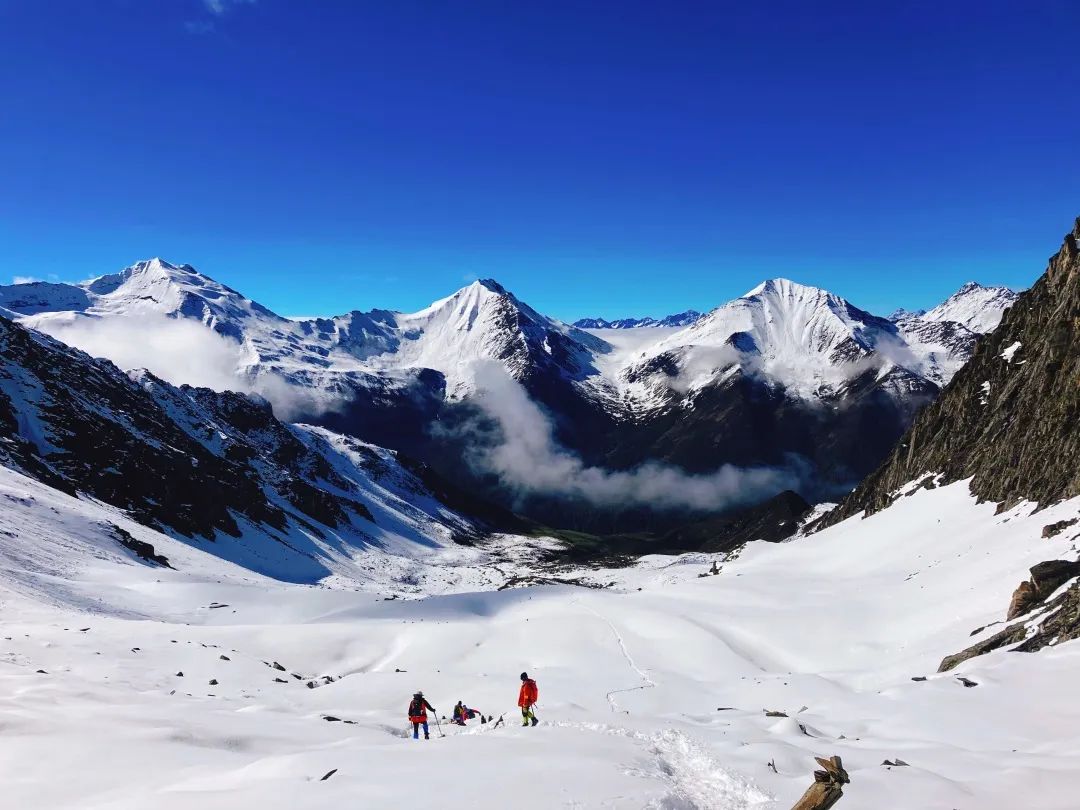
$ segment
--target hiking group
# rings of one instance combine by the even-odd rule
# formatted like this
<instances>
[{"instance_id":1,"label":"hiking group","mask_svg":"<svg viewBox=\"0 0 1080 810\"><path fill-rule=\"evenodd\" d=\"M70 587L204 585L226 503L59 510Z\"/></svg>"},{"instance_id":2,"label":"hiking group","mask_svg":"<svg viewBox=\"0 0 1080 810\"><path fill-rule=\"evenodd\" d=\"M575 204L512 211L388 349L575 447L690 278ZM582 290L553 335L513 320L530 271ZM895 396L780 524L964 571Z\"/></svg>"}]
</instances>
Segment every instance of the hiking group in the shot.
<instances>
[{"instance_id":1,"label":"hiking group","mask_svg":"<svg viewBox=\"0 0 1080 810\"><path fill-rule=\"evenodd\" d=\"M527 672L522 672L520 676L521 683L517 704L522 714L522 726L536 726L539 722L535 713L535 706L538 700L538 688L536 682L528 676ZM413 739L418 739L422 727L424 739L429 739L428 711L434 713L438 724L437 710L426 700L422 692L418 691L413 696L408 709L408 717L413 729ZM466 725L467 720L475 718L479 712L466 706L461 700L454 708L452 722L459 725ZM481 722L485 724L489 720L480 714ZM503 721L501 717L496 727Z\"/></svg>"}]
</instances>

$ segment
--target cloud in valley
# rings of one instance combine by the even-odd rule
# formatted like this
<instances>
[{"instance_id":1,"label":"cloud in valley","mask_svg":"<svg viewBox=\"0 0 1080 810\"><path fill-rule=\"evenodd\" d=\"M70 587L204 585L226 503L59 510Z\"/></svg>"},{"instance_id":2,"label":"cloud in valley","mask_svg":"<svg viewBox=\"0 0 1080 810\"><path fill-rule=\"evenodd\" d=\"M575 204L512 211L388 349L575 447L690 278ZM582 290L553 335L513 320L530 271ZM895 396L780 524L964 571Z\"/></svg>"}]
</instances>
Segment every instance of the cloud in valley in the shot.
<instances>
[{"instance_id":1,"label":"cloud in valley","mask_svg":"<svg viewBox=\"0 0 1080 810\"><path fill-rule=\"evenodd\" d=\"M476 379L480 392L475 403L499 425L502 439L497 445L477 449L472 463L480 469L498 475L505 486L524 494L532 493L580 498L601 506L638 505L659 508L684 508L713 511L760 499L800 484L797 469L745 468L726 465L709 475L690 475L670 465L648 463L628 471L618 471L588 466L579 458L556 444L550 421L519 384L497 363L485 362L476 367Z\"/></svg>"}]
</instances>

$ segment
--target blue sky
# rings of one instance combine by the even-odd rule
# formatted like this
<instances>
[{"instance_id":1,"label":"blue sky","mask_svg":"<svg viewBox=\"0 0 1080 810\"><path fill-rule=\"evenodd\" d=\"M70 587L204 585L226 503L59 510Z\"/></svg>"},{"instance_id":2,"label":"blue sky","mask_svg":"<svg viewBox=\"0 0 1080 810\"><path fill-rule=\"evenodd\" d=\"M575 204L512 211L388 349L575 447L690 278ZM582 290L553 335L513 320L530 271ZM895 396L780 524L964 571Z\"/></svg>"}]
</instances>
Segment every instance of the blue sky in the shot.
<instances>
[{"instance_id":1,"label":"blue sky","mask_svg":"<svg viewBox=\"0 0 1080 810\"><path fill-rule=\"evenodd\" d=\"M476 277L494 277L541 311L566 319L708 309L774 275L824 286L875 312L935 303L968 279L1021 286L1032 283L1080 209L1080 61L1074 56L1080 6L1070 0L955 2L498 2L211 0L0 0L0 277L83 279L154 255L191 264L285 314L330 314L354 308L418 309Z\"/></svg>"}]
</instances>

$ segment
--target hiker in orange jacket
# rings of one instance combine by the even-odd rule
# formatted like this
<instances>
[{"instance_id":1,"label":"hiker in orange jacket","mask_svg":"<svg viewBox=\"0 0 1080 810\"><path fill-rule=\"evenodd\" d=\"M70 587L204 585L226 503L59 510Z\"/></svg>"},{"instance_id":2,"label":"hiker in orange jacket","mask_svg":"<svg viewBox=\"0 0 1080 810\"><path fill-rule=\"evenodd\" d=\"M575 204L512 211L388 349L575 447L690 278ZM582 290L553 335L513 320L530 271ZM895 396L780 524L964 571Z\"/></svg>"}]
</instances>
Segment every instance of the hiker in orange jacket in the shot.
<instances>
[{"instance_id":1,"label":"hiker in orange jacket","mask_svg":"<svg viewBox=\"0 0 1080 810\"><path fill-rule=\"evenodd\" d=\"M536 682L530 678L526 672L522 672L520 678L522 683L519 691L518 706L521 708L523 720L522 726L535 726L539 723L535 713L534 707L538 699L538 688Z\"/></svg>"}]
</instances>

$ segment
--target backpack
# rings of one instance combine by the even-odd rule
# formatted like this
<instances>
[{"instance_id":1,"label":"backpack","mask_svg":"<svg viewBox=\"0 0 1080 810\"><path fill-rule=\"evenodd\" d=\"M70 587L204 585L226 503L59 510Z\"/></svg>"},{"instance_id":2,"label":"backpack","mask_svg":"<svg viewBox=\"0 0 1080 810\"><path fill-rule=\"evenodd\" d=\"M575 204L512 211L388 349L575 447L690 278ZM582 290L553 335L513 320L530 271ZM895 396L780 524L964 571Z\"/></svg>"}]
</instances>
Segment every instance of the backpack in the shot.
<instances>
[{"instance_id":1,"label":"backpack","mask_svg":"<svg viewBox=\"0 0 1080 810\"><path fill-rule=\"evenodd\" d=\"M408 712L410 717L417 717L425 715L424 706L424 700L421 698L414 698L410 704Z\"/></svg>"}]
</instances>

